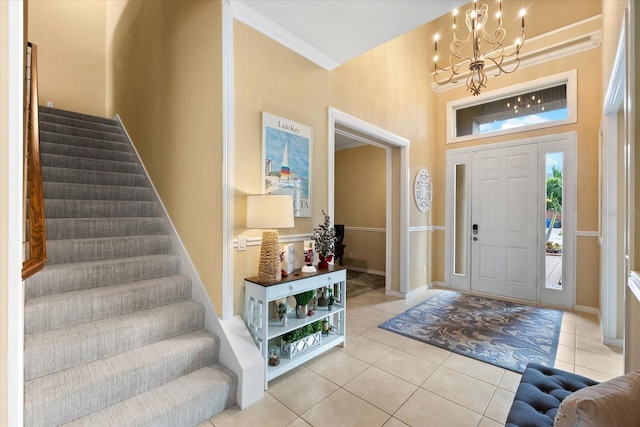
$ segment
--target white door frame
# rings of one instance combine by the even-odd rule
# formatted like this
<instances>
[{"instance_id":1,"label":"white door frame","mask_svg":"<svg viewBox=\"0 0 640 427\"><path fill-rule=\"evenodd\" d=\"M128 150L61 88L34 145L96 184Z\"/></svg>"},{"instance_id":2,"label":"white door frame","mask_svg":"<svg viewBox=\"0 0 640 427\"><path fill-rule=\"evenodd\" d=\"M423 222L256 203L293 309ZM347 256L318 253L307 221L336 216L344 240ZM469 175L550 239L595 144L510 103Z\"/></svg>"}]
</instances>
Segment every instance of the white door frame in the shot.
<instances>
[{"instance_id":1,"label":"white door frame","mask_svg":"<svg viewBox=\"0 0 640 427\"><path fill-rule=\"evenodd\" d=\"M24 18L22 1L10 1L0 4L0 26L3 56L1 78L3 120L6 120L6 128L1 130L3 141L6 137L6 147L0 155L0 169L3 176L0 180L2 184L2 210L6 209L6 215L2 220L1 229L6 232L2 240L0 267L0 283L6 290L6 300L2 301L3 306L0 311L6 310L6 324L2 325L7 334L5 343L6 353L2 355L2 386L7 388L0 391L2 406L6 404L6 425L23 426L24 389L24 284L21 278L23 229L23 95L23 87L24 77L23 58L25 46L23 27ZM5 419L3 414L0 418L0 424Z\"/></svg>"},{"instance_id":2,"label":"white door frame","mask_svg":"<svg viewBox=\"0 0 640 427\"><path fill-rule=\"evenodd\" d=\"M577 132L569 132L552 135L521 139L498 143L446 150L446 189L445 212L445 285L463 291L471 292L471 244L471 233L469 232L466 249L465 274L453 274L454 258L454 193L454 166L460 164L467 165L465 186L467 190L466 217L469 222L467 228L471 229L471 201L470 182L472 174L471 165L471 153L475 151L508 147L529 144L537 144L539 156L538 167L544 169L543 157L541 153L554 152L562 150L568 152L565 156L565 171L563 171L563 185L570 191L565 191L566 197L563 198L563 245L566 249L566 255L563 259L563 287L562 298L558 298L558 292L554 292L554 298L549 298L549 291L545 290L540 278L544 277L544 257L539 257L538 268L538 282L537 299L540 303L543 299L547 304L570 308L575 304L575 271L576 229L576 192L576 150ZM539 209L544 210L544 198L539 198ZM544 231L541 227L538 239L544 242ZM539 179L540 184L539 193L544 189L543 181ZM545 246L539 244L539 250Z\"/></svg>"},{"instance_id":3,"label":"white door frame","mask_svg":"<svg viewBox=\"0 0 640 427\"><path fill-rule=\"evenodd\" d=\"M336 125L340 125L359 132L384 143L376 146L387 149L386 186L386 248L385 271L386 293L405 297L409 292L409 208L409 140L399 136L341 111L329 106L328 113L328 173L327 177L328 191L328 214L332 217L334 216L335 196L335 133ZM394 190L400 193L399 234L398 238L400 243L399 252L393 251L393 207L390 201ZM399 188L394 189L391 160L391 151L394 147L400 150L400 165ZM392 269L394 256L398 257L400 285L399 291L392 291Z\"/></svg>"},{"instance_id":4,"label":"white door frame","mask_svg":"<svg viewBox=\"0 0 640 427\"><path fill-rule=\"evenodd\" d=\"M603 108L604 115L601 130L603 148L602 153L602 205L601 220L602 224L601 251L601 326L604 344L622 346L622 340L618 337L622 336L623 331L618 331L618 318L622 315L619 311L618 301L620 292L624 292L624 287L628 281L625 273L620 277L618 266L618 259L622 254L618 253L618 239L622 237L617 232L620 222L624 220L624 215L619 215L618 198L619 194L618 181L619 165L618 160L619 144L620 138L627 139L627 135L619 135L618 118L620 113L625 114L625 126L624 133L628 132L626 128L629 124L627 99L625 95L627 91L627 63L626 59L627 41L627 13L626 10L621 25L619 40L610 80L605 96Z\"/></svg>"}]
</instances>

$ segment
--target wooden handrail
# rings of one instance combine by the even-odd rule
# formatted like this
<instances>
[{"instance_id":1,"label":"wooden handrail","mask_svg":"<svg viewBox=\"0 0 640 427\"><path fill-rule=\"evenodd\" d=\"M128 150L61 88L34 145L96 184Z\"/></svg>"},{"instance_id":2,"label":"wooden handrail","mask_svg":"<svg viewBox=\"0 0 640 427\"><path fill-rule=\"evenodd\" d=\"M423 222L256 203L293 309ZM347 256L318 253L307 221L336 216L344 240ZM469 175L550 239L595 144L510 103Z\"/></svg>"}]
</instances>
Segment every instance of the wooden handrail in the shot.
<instances>
[{"instance_id":1,"label":"wooden handrail","mask_svg":"<svg viewBox=\"0 0 640 427\"><path fill-rule=\"evenodd\" d=\"M22 271L23 280L43 269L46 262L46 242L43 185L40 155L38 103L37 58L37 46L31 43L27 43L31 50L29 95L26 100L28 107L25 111L27 125L27 147L26 151L27 161L27 176L28 209L29 221L27 222L29 229L29 257L23 262Z\"/></svg>"}]
</instances>

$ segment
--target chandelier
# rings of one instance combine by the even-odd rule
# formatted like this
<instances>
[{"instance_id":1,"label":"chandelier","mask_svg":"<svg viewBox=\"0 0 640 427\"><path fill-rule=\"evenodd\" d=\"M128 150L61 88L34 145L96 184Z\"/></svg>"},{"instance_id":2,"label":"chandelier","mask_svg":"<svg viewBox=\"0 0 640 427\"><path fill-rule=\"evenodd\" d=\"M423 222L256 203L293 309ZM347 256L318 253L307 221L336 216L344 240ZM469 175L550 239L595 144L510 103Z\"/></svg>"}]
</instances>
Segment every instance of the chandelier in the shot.
<instances>
[{"instance_id":1,"label":"chandelier","mask_svg":"<svg viewBox=\"0 0 640 427\"><path fill-rule=\"evenodd\" d=\"M458 39L456 19L458 14L457 8L453 12L453 23L452 27L453 39L450 46L449 66L441 67L438 63L438 46L439 34L435 34L434 78L435 82L441 85L452 83L457 83L459 77L467 74L466 70L468 67L468 74L466 78L466 84L470 92L475 96L480 94L481 89L486 87L487 77L485 73L485 65L496 68L496 75L512 73L518 69L520 62L519 54L526 37L524 26L525 9L520 9L521 25L521 35L516 40L513 52L505 53L504 41L506 32L502 25L502 1L498 0L498 11L495 15L497 22L497 28L492 31L487 31L487 23L489 12L487 4L478 5L478 0L473 0L473 7L466 11L465 18L468 34L465 39ZM449 74L448 78L441 78L442 74ZM512 57L514 63L509 65Z\"/></svg>"}]
</instances>

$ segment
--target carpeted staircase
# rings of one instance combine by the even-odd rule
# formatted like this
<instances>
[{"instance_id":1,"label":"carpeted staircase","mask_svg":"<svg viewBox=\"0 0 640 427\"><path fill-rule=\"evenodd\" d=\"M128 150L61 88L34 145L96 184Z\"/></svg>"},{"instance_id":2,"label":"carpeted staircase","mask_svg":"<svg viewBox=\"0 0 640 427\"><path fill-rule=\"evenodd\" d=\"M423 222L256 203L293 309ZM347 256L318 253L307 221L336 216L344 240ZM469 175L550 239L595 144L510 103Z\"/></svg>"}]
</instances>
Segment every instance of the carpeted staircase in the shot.
<instances>
[{"instance_id":1,"label":"carpeted staircase","mask_svg":"<svg viewBox=\"0 0 640 427\"><path fill-rule=\"evenodd\" d=\"M181 258L172 252L172 232L161 215L148 179L124 131L116 121L40 106L40 132L44 187L48 261L46 267L26 281L24 366L25 364L24 426L84 425L89 426L194 426L236 402L237 379L233 373L218 362L220 339L204 328L205 308L191 298L191 279L181 274Z\"/></svg>"}]
</instances>

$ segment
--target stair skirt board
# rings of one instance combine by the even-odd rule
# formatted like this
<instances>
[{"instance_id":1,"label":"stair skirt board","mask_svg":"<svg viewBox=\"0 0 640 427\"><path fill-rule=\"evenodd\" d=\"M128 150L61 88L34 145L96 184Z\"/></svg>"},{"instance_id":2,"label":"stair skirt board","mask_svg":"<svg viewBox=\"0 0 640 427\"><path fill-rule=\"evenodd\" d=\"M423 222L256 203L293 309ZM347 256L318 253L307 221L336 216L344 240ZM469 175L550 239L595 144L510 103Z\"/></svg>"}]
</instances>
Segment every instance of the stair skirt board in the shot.
<instances>
[{"instance_id":1,"label":"stair skirt board","mask_svg":"<svg viewBox=\"0 0 640 427\"><path fill-rule=\"evenodd\" d=\"M204 328L205 308L193 299L191 279L181 274L181 258L173 252L172 237L155 201L152 187L121 125L114 120L40 106L41 154L45 195L48 262L44 269L25 281L25 409L25 426L71 425L76 426L148 425L161 426L195 426L235 403L238 385L236 375L219 363L220 339Z\"/></svg>"}]
</instances>

